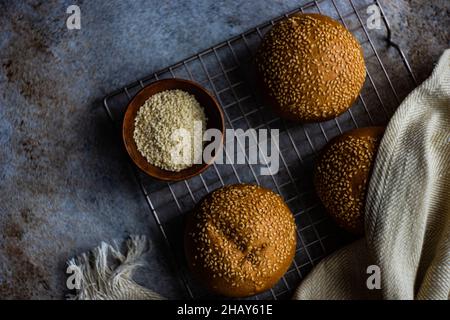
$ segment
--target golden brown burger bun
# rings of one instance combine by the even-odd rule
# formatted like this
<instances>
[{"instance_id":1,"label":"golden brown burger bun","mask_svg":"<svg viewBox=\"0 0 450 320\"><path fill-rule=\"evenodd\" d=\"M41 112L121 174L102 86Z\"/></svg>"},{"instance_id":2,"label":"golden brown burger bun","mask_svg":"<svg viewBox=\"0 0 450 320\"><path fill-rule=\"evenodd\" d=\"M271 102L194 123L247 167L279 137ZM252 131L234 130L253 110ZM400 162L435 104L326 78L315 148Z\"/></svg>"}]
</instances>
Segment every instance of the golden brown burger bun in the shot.
<instances>
[{"instance_id":1,"label":"golden brown burger bun","mask_svg":"<svg viewBox=\"0 0 450 320\"><path fill-rule=\"evenodd\" d=\"M275 25L264 38L256 56L256 62L259 80L262 84L263 90L277 111L285 118L304 122L323 121L336 117L346 111L357 98L365 80L365 66L362 49L352 34L342 25L329 17L318 14L296 14Z\"/></svg>"},{"instance_id":2,"label":"golden brown burger bun","mask_svg":"<svg viewBox=\"0 0 450 320\"><path fill-rule=\"evenodd\" d=\"M279 280L288 269L294 256L296 247L296 228L292 213L280 196L271 191L255 185L239 184L217 189L202 200L188 217L185 235L185 250L188 264L190 268L206 287L218 294L230 297L244 297L254 295L269 289Z\"/></svg>"},{"instance_id":3,"label":"golden brown burger bun","mask_svg":"<svg viewBox=\"0 0 450 320\"><path fill-rule=\"evenodd\" d=\"M319 197L327 210L337 223L338 225L351 232L360 235L364 233L364 206L367 186L373 164L375 160L376 153L384 131L384 127L368 127L353 130L341 135L329 142L320 155L317 164L314 177L314 184Z\"/></svg>"}]
</instances>

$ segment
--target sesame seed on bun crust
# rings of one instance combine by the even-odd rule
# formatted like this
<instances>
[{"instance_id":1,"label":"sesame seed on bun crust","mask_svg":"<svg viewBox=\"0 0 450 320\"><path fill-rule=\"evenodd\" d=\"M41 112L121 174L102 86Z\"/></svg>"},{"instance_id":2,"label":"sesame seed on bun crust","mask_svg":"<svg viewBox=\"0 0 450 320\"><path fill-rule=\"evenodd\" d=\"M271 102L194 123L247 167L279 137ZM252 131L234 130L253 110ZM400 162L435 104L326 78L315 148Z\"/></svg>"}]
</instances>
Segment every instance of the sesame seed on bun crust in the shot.
<instances>
[{"instance_id":1,"label":"sesame seed on bun crust","mask_svg":"<svg viewBox=\"0 0 450 320\"><path fill-rule=\"evenodd\" d=\"M321 153L317 162L314 177L314 182L316 190L321 201L328 212L334 219L338 225L350 232L360 235L364 233L364 209L366 190L380 141L384 132L384 127L369 127L352 130L337 137L328 143Z\"/></svg>"},{"instance_id":2,"label":"sesame seed on bun crust","mask_svg":"<svg viewBox=\"0 0 450 320\"><path fill-rule=\"evenodd\" d=\"M326 16L318 14L296 14L275 25L264 38L256 56L256 63L260 81L264 92L281 116L293 120L305 122L322 121L334 118L346 111L356 99L364 83L366 74L362 49L356 39L346 28L336 21Z\"/></svg>"},{"instance_id":3,"label":"sesame seed on bun crust","mask_svg":"<svg viewBox=\"0 0 450 320\"><path fill-rule=\"evenodd\" d=\"M202 282L211 291L224 296L233 297L244 297L254 295L269 289L282 277L289 267L294 257L296 246L296 228L292 213L279 195L267 189L255 185L243 184L237 184L218 189L206 196L188 216L185 235L185 250L188 263L191 270Z\"/></svg>"}]
</instances>

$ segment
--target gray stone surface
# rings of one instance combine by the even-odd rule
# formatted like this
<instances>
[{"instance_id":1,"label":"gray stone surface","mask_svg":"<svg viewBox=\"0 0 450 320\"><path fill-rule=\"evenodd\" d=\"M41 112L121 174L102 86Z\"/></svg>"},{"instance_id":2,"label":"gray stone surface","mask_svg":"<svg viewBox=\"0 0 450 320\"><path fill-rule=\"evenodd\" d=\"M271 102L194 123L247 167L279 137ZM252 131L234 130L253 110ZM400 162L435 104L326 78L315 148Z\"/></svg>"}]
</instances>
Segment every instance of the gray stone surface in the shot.
<instances>
[{"instance_id":1,"label":"gray stone surface","mask_svg":"<svg viewBox=\"0 0 450 320\"><path fill-rule=\"evenodd\" d=\"M169 297L179 297L179 283L173 280L173 270L159 244L160 239L153 222L149 216L139 190L132 178L122 152L101 107L102 96L117 88L239 33L270 18L290 10L307 1L197 0L193 1L15 1L1 0L0 5L0 268L0 298L63 298L65 293L65 261L105 240L125 238L128 234L146 234L154 239L154 248L148 259L150 267L140 281ZM439 55L449 43L449 6L446 0L422 1L383 1L391 22L395 38L403 47L418 78L422 80L427 77ZM82 8L82 30L68 31L65 24L67 6L76 3Z\"/></svg>"},{"instance_id":2,"label":"gray stone surface","mask_svg":"<svg viewBox=\"0 0 450 320\"><path fill-rule=\"evenodd\" d=\"M393 40L402 47L410 62L419 81L425 80L429 75L434 65L443 51L450 47L450 3L446 0L438 0L426 1L422 0L398 1L388 1L384 0L382 3L388 17L392 24Z\"/></svg>"}]
</instances>

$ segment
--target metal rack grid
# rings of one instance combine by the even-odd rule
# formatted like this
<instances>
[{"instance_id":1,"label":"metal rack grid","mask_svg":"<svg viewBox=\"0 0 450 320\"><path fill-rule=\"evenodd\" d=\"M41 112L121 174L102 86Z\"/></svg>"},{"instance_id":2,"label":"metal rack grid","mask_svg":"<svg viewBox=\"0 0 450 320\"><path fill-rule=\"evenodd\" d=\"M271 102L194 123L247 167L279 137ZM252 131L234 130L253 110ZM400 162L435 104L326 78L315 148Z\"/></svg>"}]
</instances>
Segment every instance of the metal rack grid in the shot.
<instances>
[{"instance_id":1,"label":"metal rack grid","mask_svg":"<svg viewBox=\"0 0 450 320\"><path fill-rule=\"evenodd\" d=\"M155 221L178 269L180 281L190 298L205 298L206 293L187 272L182 243L183 216L206 194L219 187L233 183L247 182L262 185L282 195L294 214L297 225L298 244L295 258L289 270L273 289L252 298L257 299L273 299L288 298L300 281L321 258L353 238L337 228L325 214L323 208L314 193L311 181L311 173L316 153L333 137L356 127L386 124L404 96L418 83L401 49L391 41L391 31L386 16L377 0L347 1L323 0L310 2L286 14L252 29L114 92L104 98L104 108L110 118L119 128L128 102L133 96L146 85L158 79L174 77L190 79L199 83L214 93L225 112L227 129L276 128L280 130L279 142L276 146L280 155L280 169L277 174L269 176L258 175L260 165L247 164L243 165L215 164L202 174L186 181L169 183L152 180L133 166L133 171ZM321 123L305 124L292 123L279 118L261 99L258 87L254 87L252 58L264 34L276 22L297 12L316 12L326 14L339 21L353 33L363 47L367 72L366 82L359 98L350 109L338 118ZM369 30L365 24L367 9L372 4L381 10L382 30ZM246 146L239 145L240 151L247 154Z\"/></svg>"}]
</instances>

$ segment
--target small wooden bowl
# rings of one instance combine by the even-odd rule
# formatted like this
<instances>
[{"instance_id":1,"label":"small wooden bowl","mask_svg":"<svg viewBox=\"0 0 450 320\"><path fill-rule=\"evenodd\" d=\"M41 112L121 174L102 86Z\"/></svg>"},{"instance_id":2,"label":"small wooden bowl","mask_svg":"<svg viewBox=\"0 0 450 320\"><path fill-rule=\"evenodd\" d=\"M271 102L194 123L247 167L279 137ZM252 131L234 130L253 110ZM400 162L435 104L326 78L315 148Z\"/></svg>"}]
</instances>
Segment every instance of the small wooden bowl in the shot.
<instances>
[{"instance_id":1,"label":"small wooden bowl","mask_svg":"<svg viewBox=\"0 0 450 320\"><path fill-rule=\"evenodd\" d=\"M178 172L168 171L152 165L140 153L133 138L135 118L140 107L153 95L162 91L178 89L192 94L203 108L207 119L207 129L214 128L222 131L222 138L220 142L222 146L225 129L224 117L222 109L214 97L205 89L192 81L173 78L171 79L165 79L156 81L143 88L130 102L126 111L123 122L122 134L126 150L133 161L140 169L150 176L159 180L166 181L179 181L187 179L197 175L203 172L213 163L214 159L207 163L197 164Z\"/></svg>"}]
</instances>

